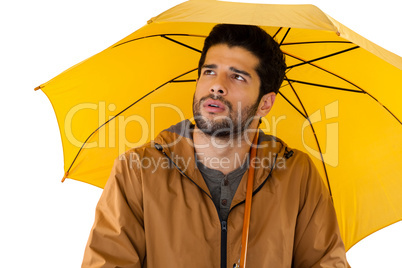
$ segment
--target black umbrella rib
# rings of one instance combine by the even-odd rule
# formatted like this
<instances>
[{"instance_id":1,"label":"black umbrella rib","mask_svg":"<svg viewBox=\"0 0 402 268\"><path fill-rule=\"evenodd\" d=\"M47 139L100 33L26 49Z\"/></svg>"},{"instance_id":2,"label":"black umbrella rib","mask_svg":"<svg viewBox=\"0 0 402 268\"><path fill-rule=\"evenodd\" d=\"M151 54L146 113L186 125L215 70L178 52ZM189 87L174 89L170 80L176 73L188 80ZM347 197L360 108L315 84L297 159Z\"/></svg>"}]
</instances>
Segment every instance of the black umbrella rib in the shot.
<instances>
[{"instance_id":1,"label":"black umbrella rib","mask_svg":"<svg viewBox=\"0 0 402 268\"><path fill-rule=\"evenodd\" d=\"M288 29L282 39L280 43L279 42L279 46L281 46L285 40L287 36L291 29L292 28L288 28Z\"/></svg>"},{"instance_id":2,"label":"black umbrella rib","mask_svg":"<svg viewBox=\"0 0 402 268\"><path fill-rule=\"evenodd\" d=\"M319 66L310 62L308 64L314 67L330 74L346 82L360 90L365 93L367 92L352 82L334 73ZM285 55L296 59L303 62L308 62L300 58L290 54L284 52ZM288 73L291 69L288 68Z\"/></svg>"},{"instance_id":3,"label":"black umbrella rib","mask_svg":"<svg viewBox=\"0 0 402 268\"><path fill-rule=\"evenodd\" d=\"M282 46L295 45L313 44L323 44L327 43L336 44L336 43L343 44L353 44L352 42L348 41L308 41L306 42L297 42L287 43L283 43Z\"/></svg>"},{"instance_id":4,"label":"black umbrella rib","mask_svg":"<svg viewBox=\"0 0 402 268\"><path fill-rule=\"evenodd\" d=\"M367 92L366 93L366 94L379 104L381 106L390 114L402 125L402 121L395 116L397 115L395 115L385 106L378 100L372 95Z\"/></svg>"},{"instance_id":5,"label":"black umbrella rib","mask_svg":"<svg viewBox=\"0 0 402 268\"><path fill-rule=\"evenodd\" d=\"M78 156L84 147L84 146L87 142L99 129L103 127L111 121L113 120L137 103L156 91L167 84L174 82L181 81L179 80L175 80L177 79L188 74L197 70L199 68L195 68L180 75L164 83L153 90L149 92L131 104L121 111L105 122L92 132L84 142L79 150L67 171L66 174L67 176L70 171ZM192 80L188 80L189 82L194 81ZM181 80L184 81L186 80Z\"/></svg>"},{"instance_id":6,"label":"black umbrella rib","mask_svg":"<svg viewBox=\"0 0 402 268\"><path fill-rule=\"evenodd\" d=\"M206 36L199 35L183 34L154 34L156 35L151 35L137 38L130 40L124 42L116 45L111 48L115 48L119 46L124 45L128 43L144 39L156 37L171 36L182 36L197 37L206 38Z\"/></svg>"},{"instance_id":7,"label":"black umbrella rib","mask_svg":"<svg viewBox=\"0 0 402 268\"><path fill-rule=\"evenodd\" d=\"M346 82L360 90L345 89L328 86L321 85L303 81L299 81L290 79L285 79L285 80L297 83L310 84L308 85L318 86L322 86L326 88L330 88L334 89L347 91L357 93L362 93L366 94L380 105L393 117L398 121L398 123L402 125L402 121L385 106L378 100L372 95L365 90L358 86L352 82L338 75L319 66L310 62L304 60L288 53L284 52L285 55L296 59L308 64L312 66L328 73ZM286 74L290 71L289 66Z\"/></svg>"},{"instance_id":8,"label":"black umbrella rib","mask_svg":"<svg viewBox=\"0 0 402 268\"><path fill-rule=\"evenodd\" d=\"M168 37L166 35L162 35L160 36L170 41L185 47L200 53L203 51L200 50L195 48L183 43Z\"/></svg>"},{"instance_id":9,"label":"black umbrella rib","mask_svg":"<svg viewBox=\"0 0 402 268\"><path fill-rule=\"evenodd\" d=\"M363 91L350 89L338 87L331 86L327 85L319 84L308 82L296 80L290 79L285 80L290 82L304 84L318 87L322 87L332 89L338 90L351 92L358 93L366 93Z\"/></svg>"},{"instance_id":10,"label":"black umbrella rib","mask_svg":"<svg viewBox=\"0 0 402 268\"><path fill-rule=\"evenodd\" d=\"M301 63L286 67L289 69L296 67L303 66L301 65L309 64L313 62L325 59L341 54L351 51L355 49L360 48L359 46L356 46L340 51L324 56L314 59L308 61L304 61Z\"/></svg>"},{"instance_id":11,"label":"black umbrella rib","mask_svg":"<svg viewBox=\"0 0 402 268\"><path fill-rule=\"evenodd\" d=\"M400 121L387 107L383 105L378 101L377 101L380 105L394 117L398 122L402 125L401 119ZM374 96L373 99L375 99Z\"/></svg>"},{"instance_id":12,"label":"black umbrella rib","mask_svg":"<svg viewBox=\"0 0 402 268\"><path fill-rule=\"evenodd\" d=\"M179 80L171 81L171 83L177 83L190 82L194 82L198 81L195 79L189 79L187 80Z\"/></svg>"},{"instance_id":13,"label":"black umbrella rib","mask_svg":"<svg viewBox=\"0 0 402 268\"><path fill-rule=\"evenodd\" d=\"M280 27L277 31L277 32L271 37L275 39L276 37L283 28L284 27Z\"/></svg>"},{"instance_id":14,"label":"black umbrella rib","mask_svg":"<svg viewBox=\"0 0 402 268\"><path fill-rule=\"evenodd\" d=\"M309 121L311 129L313 133L314 137L316 141L317 146L319 150L321 158L323 165L324 171L326 178L330 195L332 200L332 193L328 176L324 160L321 148L316 134L313 126L310 119L308 114L305 108L291 82L288 83L296 96L304 112L307 117L306 119ZM286 79L287 79L286 75L285 78Z\"/></svg>"},{"instance_id":15,"label":"black umbrella rib","mask_svg":"<svg viewBox=\"0 0 402 268\"><path fill-rule=\"evenodd\" d=\"M284 94L279 91L278 93L297 111L306 119L309 118L299 110L290 100L286 98Z\"/></svg>"}]
</instances>

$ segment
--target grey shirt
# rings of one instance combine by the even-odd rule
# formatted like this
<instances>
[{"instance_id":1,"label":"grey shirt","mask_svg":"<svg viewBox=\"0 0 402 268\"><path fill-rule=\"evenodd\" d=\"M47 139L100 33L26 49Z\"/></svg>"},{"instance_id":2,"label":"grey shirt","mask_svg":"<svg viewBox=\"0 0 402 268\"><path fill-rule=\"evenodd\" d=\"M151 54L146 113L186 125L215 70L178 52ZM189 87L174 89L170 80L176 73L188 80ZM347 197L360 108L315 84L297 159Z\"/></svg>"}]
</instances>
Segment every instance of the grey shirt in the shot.
<instances>
[{"instance_id":1,"label":"grey shirt","mask_svg":"<svg viewBox=\"0 0 402 268\"><path fill-rule=\"evenodd\" d=\"M214 203L218 211L221 220L227 220L231 203L237 189L244 174L248 168L248 161L245 161L242 166L231 172L225 175L220 171L206 167L204 164L197 160L196 162L199 169L208 187L212 197Z\"/></svg>"}]
</instances>

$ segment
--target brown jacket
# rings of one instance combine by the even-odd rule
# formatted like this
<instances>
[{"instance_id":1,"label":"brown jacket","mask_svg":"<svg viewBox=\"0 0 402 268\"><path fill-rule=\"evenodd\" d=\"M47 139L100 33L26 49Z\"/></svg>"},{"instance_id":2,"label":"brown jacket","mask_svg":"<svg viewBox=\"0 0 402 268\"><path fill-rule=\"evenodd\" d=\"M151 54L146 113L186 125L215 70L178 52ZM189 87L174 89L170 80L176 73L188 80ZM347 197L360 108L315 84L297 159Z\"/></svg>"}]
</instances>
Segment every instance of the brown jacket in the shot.
<instances>
[{"instance_id":1,"label":"brown jacket","mask_svg":"<svg viewBox=\"0 0 402 268\"><path fill-rule=\"evenodd\" d=\"M82 267L142 267L155 268L170 267L175 268L201 267L205 268L222 267L231 268L240 258L241 235L242 231L247 172L245 173L233 199L227 221L221 221L208 189L195 163L189 121L184 121L160 134L154 142L139 148L131 150L116 160L113 170L97 206L95 220L86 249ZM290 150L283 142L276 138L262 134L259 139L258 159L255 163L255 176L247 264L249 268L271 267L275 268L288 267L306 268L327 267L348 267L334 209L329 194L312 162L306 154L293 149L294 155L287 154Z\"/></svg>"}]
</instances>

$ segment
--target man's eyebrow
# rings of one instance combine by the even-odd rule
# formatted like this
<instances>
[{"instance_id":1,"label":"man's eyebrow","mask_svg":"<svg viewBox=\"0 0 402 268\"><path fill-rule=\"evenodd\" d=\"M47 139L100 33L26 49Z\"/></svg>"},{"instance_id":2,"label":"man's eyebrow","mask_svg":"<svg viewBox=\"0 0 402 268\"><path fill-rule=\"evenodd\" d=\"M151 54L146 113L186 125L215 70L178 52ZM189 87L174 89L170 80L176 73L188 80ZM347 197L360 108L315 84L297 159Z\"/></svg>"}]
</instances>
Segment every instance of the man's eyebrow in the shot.
<instances>
[{"instance_id":1,"label":"man's eyebrow","mask_svg":"<svg viewBox=\"0 0 402 268\"><path fill-rule=\"evenodd\" d=\"M216 69L217 67L217 65L215 64L204 64L202 67L203 70L205 68L210 69Z\"/></svg>"},{"instance_id":2,"label":"man's eyebrow","mask_svg":"<svg viewBox=\"0 0 402 268\"><path fill-rule=\"evenodd\" d=\"M230 67L229 69L234 72L240 74L242 74L249 77L250 78L252 78L251 74L246 71L240 70L234 67ZM205 64L200 68L205 69L203 68L212 69L217 69L217 65L215 64Z\"/></svg>"},{"instance_id":3,"label":"man's eyebrow","mask_svg":"<svg viewBox=\"0 0 402 268\"><path fill-rule=\"evenodd\" d=\"M230 67L229 69L234 72L240 74L242 74L249 77L250 78L252 78L251 74L245 71L237 69L234 67Z\"/></svg>"}]
</instances>

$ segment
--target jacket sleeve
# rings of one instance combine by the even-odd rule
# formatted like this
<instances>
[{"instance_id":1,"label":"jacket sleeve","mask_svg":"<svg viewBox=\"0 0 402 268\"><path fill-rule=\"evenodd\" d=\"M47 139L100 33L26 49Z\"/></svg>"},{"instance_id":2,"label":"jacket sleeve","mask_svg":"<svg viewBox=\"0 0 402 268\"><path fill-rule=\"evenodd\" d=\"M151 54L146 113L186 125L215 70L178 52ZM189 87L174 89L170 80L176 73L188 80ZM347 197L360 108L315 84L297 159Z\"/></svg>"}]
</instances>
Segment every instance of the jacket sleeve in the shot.
<instances>
[{"instance_id":1,"label":"jacket sleeve","mask_svg":"<svg viewBox=\"0 0 402 268\"><path fill-rule=\"evenodd\" d=\"M142 189L142 183L139 175L139 171L130 167L130 164L125 157L121 157L115 161L109 180L108 180L97 206L95 216L95 221L90 234L85 251L82 266L86 268L109 267L140 268L144 262L145 254L145 238L143 222Z\"/></svg>"},{"instance_id":2,"label":"jacket sleeve","mask_svg":"<svg viewBox=\"0 0 402 268\"><path fill-rule=\"evenodd\" d=\"M302 162L302 175L299 214L297 219L294 246L293 268L315 268L324 267L339 268L350 267L346 259L346 253L339 229L334 207L329 192L325 186L317 170L309 157L306 154Z\"/></svg>"}]
</instances>

